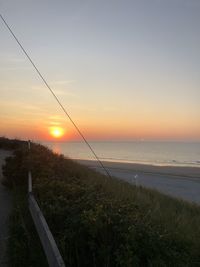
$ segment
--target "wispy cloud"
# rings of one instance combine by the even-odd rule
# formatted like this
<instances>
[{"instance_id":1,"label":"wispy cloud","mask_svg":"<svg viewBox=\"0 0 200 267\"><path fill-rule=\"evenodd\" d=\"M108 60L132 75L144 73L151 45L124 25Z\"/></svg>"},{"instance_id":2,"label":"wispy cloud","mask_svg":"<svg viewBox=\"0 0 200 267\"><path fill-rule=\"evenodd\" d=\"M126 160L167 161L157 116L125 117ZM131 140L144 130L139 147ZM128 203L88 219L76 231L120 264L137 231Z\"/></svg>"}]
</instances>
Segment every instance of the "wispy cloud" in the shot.
<instances>
[{"instance_id":1,"label":"wispy cloud","mask_svg":"<svg viewBox=\"0 0 200 267\"><path fill-rule=\"evenodd\" d=\"M14 54L2 53L0 53L0 59L1 59L10 63L24 63L26 60L26 58L22 56L18 56Z\"/></svg>"},{"instance_id":2,"label":"wispy cloud","mask_svg":"<svg viewBox=\"0 0 200 267\"><path fill-rule=\"evenodd\" d=\"M58 89L54 89L54 92L58 95L63 96L67 95L65 96L69 96L76 97L77 95L75 93L70 91L71 90L68 90L64 89L66 90Z\"/></svg>"},{"instance_id":3,"label":"wispy cloud","mask_svg":"<svg viewBox=\"0 0 200 267\"><path fill-rule=\"evenodd\" d=\"M5 107L9 107L12 106L14 108L21 108L31 110L40 110L38 111L42 110L42 108L38 106L30 104L26 104L23 102L12 100L2 100L4 101L0 101L1 105L1 106Z\"/></svg>"},{"instance_id":4,"label":"wispy cloud","mask_svg":"<svg viewBox=\"0 0 200 267\"><path fill-rule=\"evenodd\" d=\"M23 102L12 100L7 101L3 100L5 101L0 101L1 110L1 114L3 114L3 116L8 115L12 117L19 117L23 116L23 118L29 117L30 119L34 117L36 118L36 116L38 121L39 117L41 119L48 116L49 114L49 112L41 107L36 105L28 104L27 104Z\"/></svg>"},{"instance_id":5,"label":"wispy cloud","mask_svg":"<svg viewBox=\"0 0 200 267\"><path fill-rule=\"evenodd\" d=\"M48 116L48 118L46 120L46 125L51 127L52 126L61 126L65 120L65 118L63 116L59 115L50 115L52 116Z\"/></svg>"},{"instance_id":6,"label":"wispy cloud","mask_svg":"<svg viewBox=\"0 0 200 267\"><path fill-rule=\"evenodd\" d=\"M47 124L57 126L59 126L63 124L61 123L62 122L52 121Z\"/></svg>"},{"instance_id":7,"label":"wispy cloud","mask_svg":"<svg viewBox=\"0 0 200 267\"><path fill-rule=\"evenodd\" d=\"M102 111L107 112L117 111L117 108L115 107L110 106L112 107L104 107L102 110Z\"/></svg>"},{"instance_id":8,"label":"wispy cloud","mask_svg":"<svg viewBox=\"0 0 200 267\"><path fill-rule=\"evenodd\" d=\"M49 116L49 120L55 120L60 119L60 116L58 115L51 115L53 116Z\"/></svg>"},{"instance_id":9,"label":"wispy cloud","mask_svg":"<svg viewBox=\"0 0 200 267\"><path fill-rule=\"evenodd\" d=\"M25 71L30 69L30 67L26 66L28 67L17 66L13 67L15 66L10 67L12 66L8 67L0 67L0 71L19 71L17 70L21 71Z\"/></svg>"},{"instance_id":10,"label":"wispy cloud","mask_svg":"<svg viewBox=\"0 0 200 267\"><path fill-rule=\"evenodd\" d=\"M51 85L52 90L54 91L56 95L61 96L71 96L76 97L77 95L68 88L63 88L63 89L61 88L57 89L59 88L55 88L57 87L53 85L52 87ZM34 85L30 87L32 88L32 90L36 91L40 91L40 92L44 90L46 88L45 85Z\"/></svg>"},{"instance_id":11,"label":"wispy cloud","mask_svg":"<svg viewBox=\"0 0 200 267\"><path fill-rule=\"evenodd\" d=\"M57 85L66 85L71 84L76 82L76 80L59 80L52 82L52 84Z\"/></svg>"}]
</instances>

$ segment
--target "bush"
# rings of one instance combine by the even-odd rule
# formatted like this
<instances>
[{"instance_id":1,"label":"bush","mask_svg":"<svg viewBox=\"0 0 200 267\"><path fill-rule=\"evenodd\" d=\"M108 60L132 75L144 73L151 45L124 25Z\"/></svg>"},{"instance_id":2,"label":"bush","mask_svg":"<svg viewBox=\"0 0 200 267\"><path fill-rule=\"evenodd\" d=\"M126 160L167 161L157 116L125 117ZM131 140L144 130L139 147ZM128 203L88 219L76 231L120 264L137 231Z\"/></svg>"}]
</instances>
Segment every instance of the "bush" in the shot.
<instances>
[{"instance_id":1,"label":"bush","mask_svg":"<svg viewBox=\"0 0 200 267\"><path fill-rule=\"evenodd\" d=\"M107 266L200 266L200 224L200 207L165 196L155 191L133 186L113 178L108 178L77 163L60 155L56 155L48 149L40 145L32 144L31 154L22 148L15 153L15 157L7 160L4 172L8 179L8 184L14 184L18 186L25 185L28 167L32 170L34 193L53 233L67 266L73 267L78 266L94 266L98 267Z\"/></svg>"}]
</instances>

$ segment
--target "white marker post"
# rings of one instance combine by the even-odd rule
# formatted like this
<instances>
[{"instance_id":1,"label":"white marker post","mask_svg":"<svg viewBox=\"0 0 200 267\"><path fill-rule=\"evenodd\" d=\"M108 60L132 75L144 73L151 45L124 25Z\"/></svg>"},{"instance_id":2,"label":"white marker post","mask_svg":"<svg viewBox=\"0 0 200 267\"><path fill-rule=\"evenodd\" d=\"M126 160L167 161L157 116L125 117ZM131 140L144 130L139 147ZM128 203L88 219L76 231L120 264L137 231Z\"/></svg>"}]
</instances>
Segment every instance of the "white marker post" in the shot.
<instances>
[{"instance_id":1,"label":"white marker post","mask_svg":"<svg viewBox=\"0 0 200 267\"><path fill-rule=\"evenodd\" d=\"M136 175L138 174L134 175L135 186L139 185L138 184L138 180L137 182L138 175Z\"/></svg>"}]
</instances>

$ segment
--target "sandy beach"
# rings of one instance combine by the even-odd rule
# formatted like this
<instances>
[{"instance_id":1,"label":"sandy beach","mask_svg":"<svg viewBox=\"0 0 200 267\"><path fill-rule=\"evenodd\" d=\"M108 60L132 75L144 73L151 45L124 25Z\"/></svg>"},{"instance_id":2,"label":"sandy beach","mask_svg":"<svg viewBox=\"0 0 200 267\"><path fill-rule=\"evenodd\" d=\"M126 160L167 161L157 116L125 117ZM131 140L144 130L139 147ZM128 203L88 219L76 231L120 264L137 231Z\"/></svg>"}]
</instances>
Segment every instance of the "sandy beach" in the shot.
<instances>
[{"instance_id":1,"label":"sandy beach","mask_svg":"<svg viewBox=\"0 0 200 267\"><path fill-rule=\"evenodd\" d=\"M137 185L142 185L142 186L155 189L161 192L181 199L200 204L200 168L196 167L186 167L164 166L158 166L139 164L130 163L110 162L103 161L104 165L110 173L111 175ZM78 162L85 165L98 171L103 172L102 168L99 165L96 161L83 160L79 160Z\"/></svg>"}]
</instances>

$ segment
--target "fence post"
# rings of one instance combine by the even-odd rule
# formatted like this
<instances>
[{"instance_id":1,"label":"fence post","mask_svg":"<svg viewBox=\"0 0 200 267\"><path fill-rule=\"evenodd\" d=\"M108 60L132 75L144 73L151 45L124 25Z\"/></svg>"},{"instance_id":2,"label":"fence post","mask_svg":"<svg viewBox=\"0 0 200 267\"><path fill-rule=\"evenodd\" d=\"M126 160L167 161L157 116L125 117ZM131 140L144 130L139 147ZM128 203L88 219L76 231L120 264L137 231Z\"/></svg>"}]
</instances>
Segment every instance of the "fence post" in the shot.
<instances>
[{"instance_id":1,"label":"fence post","mask_svg":"<svg viewBox=\"0 0 200 267\"><path fill-rule=\"evenodd\" d=\"M28 193L32 193L32 175L30 170L28 172ZM28 144L29 154L30 156L31 144L30 139L29 141L28 139ZM29 156L29 160L30 161L30 158ZM31 163L29 162L29 164ZM30 168L30 166L28 167Z\"/></svg>"},{"instance_id":2,"label":"fence post","mask_svg":"<svg viewBox=\"0 0 200 267\"><path fill-rule=\"evenodd\" d=\"M28 147L29 151L31 147L31 143L29 139L28 141Z\"/></svg>"},{"instance_id":3,"label":"fence post","mask_svg":"<svg viewBox=\"0 0 200 267\"><path fill-rule=\"evenodd\" d=\"M28 192L29 194L32 193L32 176L30 170L28 173Z\"/></svg>"}]
</instances>

